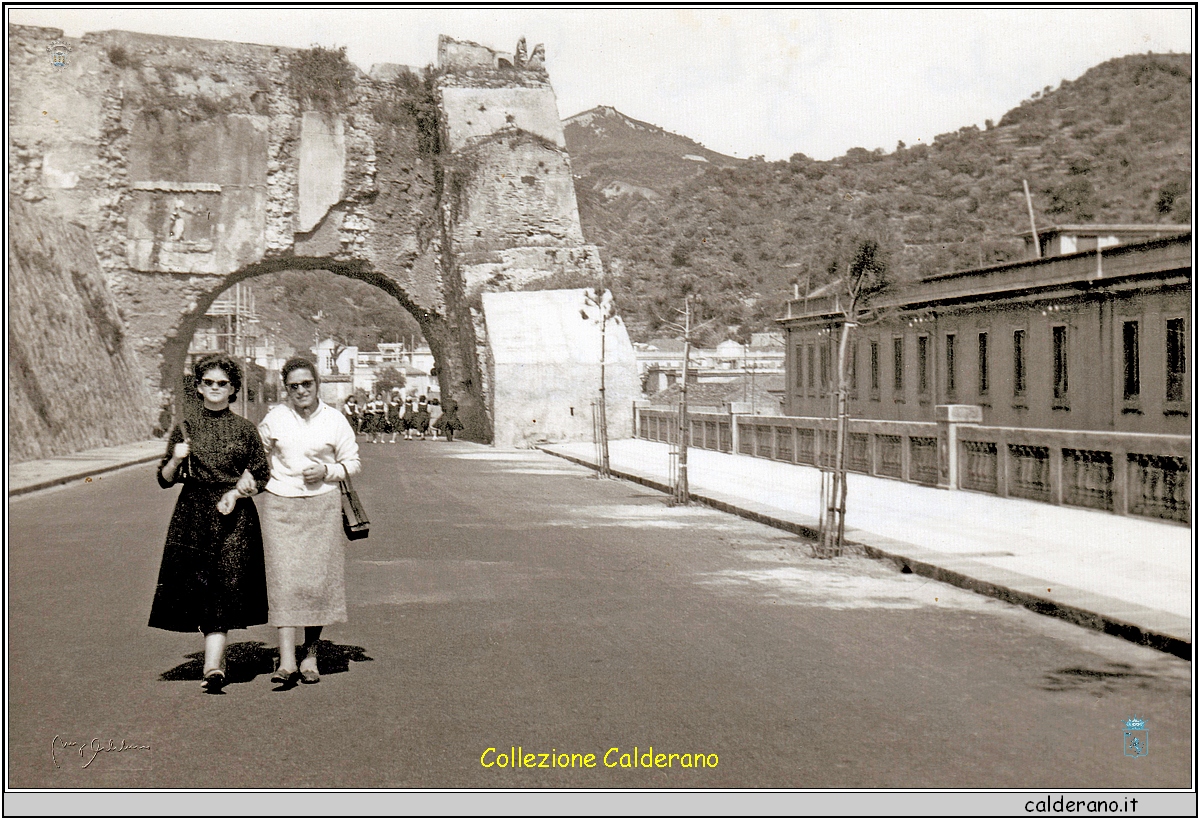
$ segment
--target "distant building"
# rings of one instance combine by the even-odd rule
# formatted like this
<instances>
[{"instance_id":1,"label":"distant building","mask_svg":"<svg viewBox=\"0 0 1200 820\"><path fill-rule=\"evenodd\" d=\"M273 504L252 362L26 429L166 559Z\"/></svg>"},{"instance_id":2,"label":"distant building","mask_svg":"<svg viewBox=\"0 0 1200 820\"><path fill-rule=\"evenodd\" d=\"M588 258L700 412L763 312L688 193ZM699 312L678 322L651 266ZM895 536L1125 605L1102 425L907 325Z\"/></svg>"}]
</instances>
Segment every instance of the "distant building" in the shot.
<instances>
[{"instance_id":1,"label":"distant building","mask_svg":"<svg viewBox=\"0 0 1200 820\"><path fill-rule=\"evenodd\" d=\"M366 351L355 349L353 377L354 390L369 394L374 393L379 371L390 367L405 376L404 394L416 396L424 395L431 399L440 397L439 383L436 372L436 362L428 343L395 342L391 343L379 343L375 351Z\"/></svg>"},{"instance_id":2,"label":"distant building","mask_svg":"<svg viewBox=\"0 0 1200 820\"><path fill-rule=\"evenodd\" d=\"M1175 226L1060 226L1042 235L1049 255L1040 259L930 276L876 301L882 319L854 330L847 357L851 384L850 413L854 418L934 422L936 405L969 404L981 406L984 426L1190 435L1192 348L1192 234ZM786 334L786 413L797 416L830 416L837 387L837 344L841 323L836 294L827 290L788 302L788 315L778 321ZM1134 243L1161 229L1174 235Z\"/></svg>"},{"instance_id":3,"label":"distant building","mask_svg":"<svg viewBox=\"0 0 1200 820\"><path fill-rule=\"evenodd\" d=\"M714 348L692 348L689 353L689 382L706 383L736 383L752 386L758 380L770 376L783 376L785 352L782 333L754 333L748 346L732 340L724 340ZM682 378L683 342L675 339L654 339L633 346L644 388L645 396L651 396L678 382Z\"/></svg>"},{"instance_id":4,"label":"distant building","mask_svg":"<svg viewBox=\"0 0 1200 820\"><path fill-rule=\"evenodd\" d=\"M1189 226L1166 224L1143 225L1133 224L1085 224L1081 225L1052 225L1038 229L1038 241L1041 257L1058 256L1081 252L1088 252L1124 244L1132 244L1187 232ZM1025 243L1028 258L1037 258L1039 254L1033 252L1033 237L1025 232L1022 236Z\"/></svg>"}]
</instances>

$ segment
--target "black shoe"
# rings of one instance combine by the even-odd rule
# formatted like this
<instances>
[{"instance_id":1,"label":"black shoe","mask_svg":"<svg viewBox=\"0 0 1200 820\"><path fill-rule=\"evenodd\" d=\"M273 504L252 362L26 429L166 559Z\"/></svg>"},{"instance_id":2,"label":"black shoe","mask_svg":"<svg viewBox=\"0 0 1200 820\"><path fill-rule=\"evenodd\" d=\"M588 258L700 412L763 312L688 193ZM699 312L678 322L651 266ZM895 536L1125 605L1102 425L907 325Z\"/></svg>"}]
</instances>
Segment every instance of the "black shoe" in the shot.
<instances>
[{"instance_id":1,"label":"black shoe","mask_svg":"<svg viewBox=\"0 0 1200 820\"><path fill-rule=\"evenodd\" d=\"M225 673L220 669L214 669L204 673L203 684L203 688L210 693L218 693L222 691L226 681Z\"/></svg>"}]
</instances>

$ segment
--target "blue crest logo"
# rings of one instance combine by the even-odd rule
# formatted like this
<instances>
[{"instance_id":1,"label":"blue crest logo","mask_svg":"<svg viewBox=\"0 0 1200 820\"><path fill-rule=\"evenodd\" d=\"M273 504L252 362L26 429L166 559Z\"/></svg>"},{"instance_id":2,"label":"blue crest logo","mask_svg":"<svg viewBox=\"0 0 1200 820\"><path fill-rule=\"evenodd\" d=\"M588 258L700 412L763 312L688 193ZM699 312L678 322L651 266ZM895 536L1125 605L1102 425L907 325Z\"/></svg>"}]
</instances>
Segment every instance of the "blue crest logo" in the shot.
<instances>
[{"instance_id":1,"label":"blue crest logo","mask_svg":"<svg viewBox=\"0 0 1200 820\"><path fill-rule=\"evenodd\" d=\"M1135 716L1127 719L1124 725L1124 755L1132 757L1139 757L1148 755L1148 730L1145 720Z\"/></svg>"},{"instance_id":2,"label":"blue crest logo","mask_svg":"<svg viewBox=\"0 0 1200 820\"><path fill-rule=\"evenodd\" d=\"M72 48L64 43L56 41L46 48L50 54L51 62L54 67L60 69L68 66L68 55Z\"/></svg>"}]
</instances>

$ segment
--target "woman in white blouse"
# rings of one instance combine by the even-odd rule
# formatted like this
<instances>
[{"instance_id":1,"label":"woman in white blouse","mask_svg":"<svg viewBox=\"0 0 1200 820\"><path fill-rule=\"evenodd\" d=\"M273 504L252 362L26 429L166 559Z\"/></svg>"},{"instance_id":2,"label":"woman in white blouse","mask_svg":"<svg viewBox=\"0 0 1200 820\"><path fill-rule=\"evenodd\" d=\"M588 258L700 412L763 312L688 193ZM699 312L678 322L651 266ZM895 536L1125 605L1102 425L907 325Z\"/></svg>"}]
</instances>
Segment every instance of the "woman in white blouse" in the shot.
<instances>
[{"instance_id":1,"label":"woman in white blouse","mask_svg":"<svg viewBox=\"0 0 1200 820\"><path fill-rule=\"evenodd\" d=\"M357 439L345 416L319 399L317 370L310 361L296 356L286 362L281 370L288 400L269 411L259 428L271 467L271 476L262 499L261 511L270 624L279 627L279 667L270 680L286 684L298 678L305 683L319 682L317 648L323 625L346 621L344 570L344 538L341 523L341 499L337 481L358 473L360 466ZM296 627L304 627L303 657L297 667Z\"/></svg>"}]
</instances>

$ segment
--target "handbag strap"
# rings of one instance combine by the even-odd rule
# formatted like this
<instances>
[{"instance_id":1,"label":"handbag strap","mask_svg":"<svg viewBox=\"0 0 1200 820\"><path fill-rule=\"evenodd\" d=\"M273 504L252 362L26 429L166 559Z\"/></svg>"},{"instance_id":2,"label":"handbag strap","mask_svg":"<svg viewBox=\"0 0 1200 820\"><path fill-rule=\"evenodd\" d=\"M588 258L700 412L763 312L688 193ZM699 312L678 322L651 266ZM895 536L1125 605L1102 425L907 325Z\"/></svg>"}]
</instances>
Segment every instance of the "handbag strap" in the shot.
<instances>
[{"instance_id":1,"label":"handbag strap","mask_svg":"<svg viewBox=\"0 0 1200 820\"><path fill-rule=\"evenodd\" d=\"M186 419L181 419L179 423L180 430L183 437L183 441L189 445L189 452L182 465L185 473L190 474L192 471L192 458L190 450L191 438L188 429Z\"/></svg>"}]
</instances>

